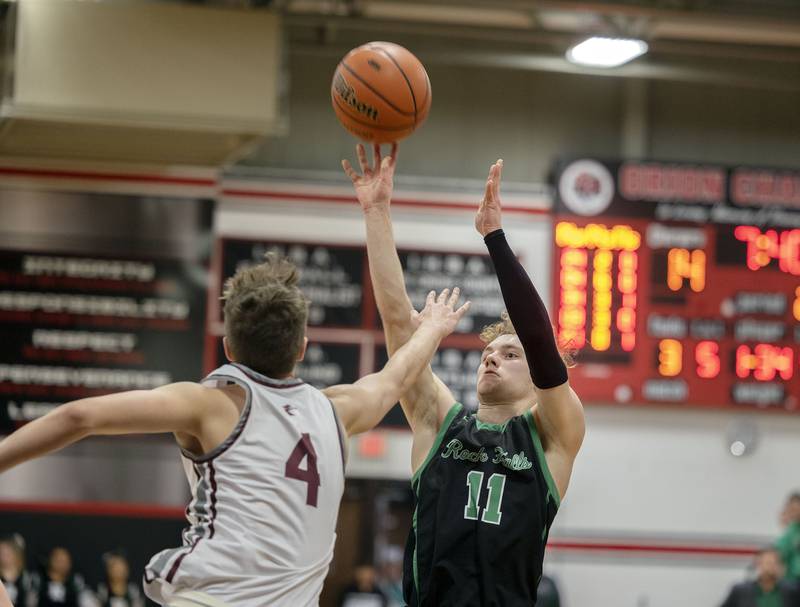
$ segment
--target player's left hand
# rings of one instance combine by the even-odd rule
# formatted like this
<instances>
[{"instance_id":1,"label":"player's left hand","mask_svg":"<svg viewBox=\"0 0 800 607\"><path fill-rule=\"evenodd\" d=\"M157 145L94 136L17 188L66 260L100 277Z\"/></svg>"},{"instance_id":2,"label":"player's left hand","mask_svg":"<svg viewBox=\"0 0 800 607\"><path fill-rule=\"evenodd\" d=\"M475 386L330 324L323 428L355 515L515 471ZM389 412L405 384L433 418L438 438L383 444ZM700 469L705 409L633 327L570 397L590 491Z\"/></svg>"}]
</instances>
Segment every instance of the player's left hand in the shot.
<instances>
[{"instance_id":1,"label":"player's left hand","mask_svg":"<svg viewBox=\"0 0 800 607\"><path fill-rule=\"evenodd\" d=\"M478 232L484 237L488 234L502 227L501 211L502 211L499 193L499 189L503 164L503 160L499 159L491 166L487 180L485 193L475 218L475 226Z\"/></svg>"}]
</instances>

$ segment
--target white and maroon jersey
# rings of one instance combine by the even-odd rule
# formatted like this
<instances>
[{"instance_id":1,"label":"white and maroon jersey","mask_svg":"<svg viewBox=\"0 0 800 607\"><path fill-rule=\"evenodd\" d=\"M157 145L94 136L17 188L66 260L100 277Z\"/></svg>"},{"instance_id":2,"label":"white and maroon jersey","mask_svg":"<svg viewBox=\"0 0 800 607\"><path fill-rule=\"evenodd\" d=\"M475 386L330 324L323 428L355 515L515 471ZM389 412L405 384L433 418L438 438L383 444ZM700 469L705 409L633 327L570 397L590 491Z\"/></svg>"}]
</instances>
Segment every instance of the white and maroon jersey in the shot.
<instances>
[{"instance_id":1,"label":"white and maroon jersey","mask_svg":"<svg viewBox=\"0 0 800 607\"><path fill-rule=\"evenodd\" d=\"M344 484L344 463L343 438L333 405L322 392L295 378L275 381L242 365L229 363L212 372L202 383L212 387L238 383L248 394L238 423L229 437L213 451L199 457L182 450L183 463L193 496L186 512L190 525L183 533L183 546L156 553L145 569L145 592L152 600L165 605L176 591L199 590L233 607L316 607L333 552L337 517Z\"/></svg>"}]
</instances>

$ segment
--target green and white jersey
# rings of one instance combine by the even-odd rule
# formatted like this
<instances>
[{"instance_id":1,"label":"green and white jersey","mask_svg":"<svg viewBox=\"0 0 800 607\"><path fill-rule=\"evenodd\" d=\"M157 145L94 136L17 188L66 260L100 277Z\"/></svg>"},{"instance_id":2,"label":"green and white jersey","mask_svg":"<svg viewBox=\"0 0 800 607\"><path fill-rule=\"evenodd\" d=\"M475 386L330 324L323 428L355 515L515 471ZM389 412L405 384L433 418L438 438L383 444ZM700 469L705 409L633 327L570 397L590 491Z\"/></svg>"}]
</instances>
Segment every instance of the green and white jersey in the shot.
<instances>
[{"instance_id":1,"label":"green and white jersey","mask_svg":"<svg viewBox=\"0 0 800 607\"><path fill-rule=\"evenodd\" d=\"M535 603L537 586L542 574L542 563L549 530L560 502L559 494L548 469L535 423L529 411L502 424L485 424L456 403L447 416L426 461L412 478L415 501L415 511L404 563L404 595L409 607L532 607Z\"/></svg>"}]
</instances>

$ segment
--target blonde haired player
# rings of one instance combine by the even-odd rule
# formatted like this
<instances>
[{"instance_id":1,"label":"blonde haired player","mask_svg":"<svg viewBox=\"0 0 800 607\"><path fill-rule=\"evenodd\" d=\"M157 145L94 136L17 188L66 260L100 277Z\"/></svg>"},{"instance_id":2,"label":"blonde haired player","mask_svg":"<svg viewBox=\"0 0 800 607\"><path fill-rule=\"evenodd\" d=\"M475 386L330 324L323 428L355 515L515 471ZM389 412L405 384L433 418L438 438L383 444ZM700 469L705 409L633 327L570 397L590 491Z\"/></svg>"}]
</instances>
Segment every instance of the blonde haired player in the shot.
<instances>
[{"instance_id":1,"label":"blonde haired player","mask_svg":"<svg viewBox=\"0 0 800 607\"><path fill-rule=\"evenodd\" d=\"M413 432L412 459L415 510L404 562L404 598L409 607L518 607L534 605L548 533L568 486L574 462L584 438L585 426L582 404L570 386L567 369L555 341L547 311L534 286L504 237L499 189L503 162L499 160L491 167L474 225L487 245L508 314L480 334L486 345L477 372L478 412L467 411L429 367L421 375L400 401ZM395 246L390 211L397 147L383 159L378 145L374 146L374 165L368 163L364 146L357 146L361 175L345 159L343 168L352 181L365 218L369 267L390 354L398 350L414 330L406 318L412 305L405 289L403 272Z\"/></svg>"},{"instance_id":2,"label":"blonde haired player","mask_svg":"<svg viewBox=\"0 0 800 607\"><path fill-rule=\"evenodd\" d=\"M457 295L431 293L421 314L413 313L414 335L388 362L382 370L350 384L317 390L293 375L295 364L304 358L308 304L298 286L298 271L289 261L270 253L263 264L238 271L225 286L225 353L231 362L212 372L202 383L179 382L152 390L133 391L75 401L59 407L0 442L0 472L91 435L172 432L177 439L193 498L186 512L191 526L183 532L183 546L156 554L145 569L145 591L152 600L171 607L227 605L231 607L315 607L332 557L338 508L344 485L344 439L375 426L428 364L442 338L451 332L468 308L468 303L456 310Z\"/></svg>"}]
</instances>

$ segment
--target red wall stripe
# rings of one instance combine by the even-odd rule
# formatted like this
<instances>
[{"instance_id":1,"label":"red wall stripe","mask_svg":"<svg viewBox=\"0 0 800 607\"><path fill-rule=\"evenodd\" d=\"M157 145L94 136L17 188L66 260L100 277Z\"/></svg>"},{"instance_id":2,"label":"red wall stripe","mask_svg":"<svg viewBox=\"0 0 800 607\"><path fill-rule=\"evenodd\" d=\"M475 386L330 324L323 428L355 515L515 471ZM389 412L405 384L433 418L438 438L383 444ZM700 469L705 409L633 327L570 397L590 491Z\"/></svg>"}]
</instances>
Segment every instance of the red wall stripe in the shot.
<instances>
[{"instance_id":1,"label":"red wall stripe","mask_svg":"<svg viewBox=\"0 0 800 607\"><path fill-rule=\"evenodd\" d=\"M212 187L217 185L217 180L209 178L196 178L169 176L119 173L108 173L96 172L41 169L31 169L4 167L0 167L0 174L15 177L26 177L72 179L80 179L96 181L119 181L153 183Z\"/></svg>"}]
</instances>

